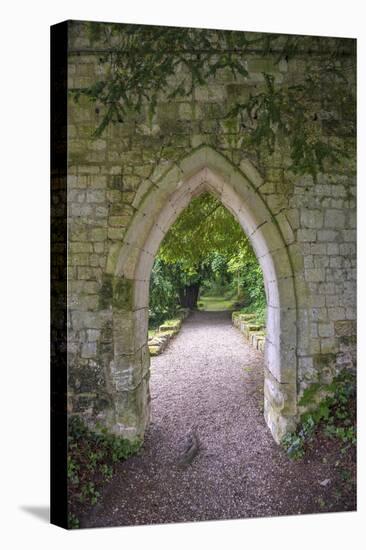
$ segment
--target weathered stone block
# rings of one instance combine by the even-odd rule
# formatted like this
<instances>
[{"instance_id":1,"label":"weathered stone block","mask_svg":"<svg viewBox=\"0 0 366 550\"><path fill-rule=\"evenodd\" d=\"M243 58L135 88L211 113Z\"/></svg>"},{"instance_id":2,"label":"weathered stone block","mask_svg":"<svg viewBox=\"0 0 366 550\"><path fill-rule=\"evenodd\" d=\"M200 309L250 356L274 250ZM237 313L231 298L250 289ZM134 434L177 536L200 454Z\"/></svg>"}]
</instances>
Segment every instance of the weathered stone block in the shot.
<instances>
[{"instance_id":1,"label":"weathered stone block","mask_svg":"<svg viewBox=\"0 0 366 550\"><path fill-rule=\"evenodd\" d=\"M343 210L326 210L325 214L324 225L327 228L338 228L340 229L345 227L345 214Z\"/></svg>"},{"instance_id":2,"label":"weathered stone block","mask_svg":"<svg viewBox=\"0 0 366 550\"><path fill-rule=\"evenodd\" d=\"M334 307L341 306L343 305L341 299L342 298L338 295L327 295L326 297L325 295L326 304L325 302L326 307Z\"/></svg>"},{"instance_id":3,"label":"weathered stone block","mask_svg":"<svg viewBox=\"0 0 366 550\"><path fill-rule=\"evenodd\" d=\"M294 232L287 218L283 212L280 213L276 215L276 219L280 229L282 235L284 239L286 244L288 245L294 242L295 241L295 237Z\"/></svg>"},{"instance_id":4,"label":"weathered stone block","mask_svg":"<svg viewBox=\"0 0 366 550\"><path fill-rule=\"evenodd\" d=\"M104 203L105 201L105 192L101 190L91 190L86 192L86 198L87 202L92 203Z\"/></svg>"},{"instance_id":5,"label":"weathered stone block","mask_svg":"<svg viewBox=\"0 0 366 550\"><path fill-rule=\"evenodd\" d=\"M328 311L328 315L330 320L335 321L344 320L345 318L345 309L341 307L336 307L332 308L329 308Z\"/></svg>"},{"instance_id":6,"label":"weathered stone block","mask_svg":"<svg viewBox=\"0 0 366 550\"><path fill-rule=\"evenodd\" d=\"M323 224L323 220L324 216L323 212L320 210L305 209L301 211L301 225L305 228L321 228Z\"/></svg>"},{"instance_id":7,"label":"weathered stone block","mask_svg":"<svg viewBox=\"0 0 366 550\"><path fill-rule=\"evenodd\" d=\"M329 258L328 256L324 256L318 255L319 256L314 256L314 267L317 268L324 268L328 266L329 264Z\"/></svg>"},{"instance_id":8,"label":"weathered stone block","mask_svg":"<svg viewBox=\"0 0 366 550\"><path fill-rule=\"evenodd\" d=\"M356 327L356 322L351 320L342 320L340 321L335 321L334 324L335 332L336 336L348 336L355 335L357 330Z\"/></svg>"},{"instance_id":9,"label":"weathered stone block","mask_svg":"<svg viewBox=\"0 0 366 550\"><path fill-rule=\"evenodd\" d=\"M77 204L73 203L75 204L71 204L71 215L77 217L87 217L92 215L93 209L91 205Z\"/></svg>"},{"instance_id":10,"label":"weathered stone block","mask_svg":"<svg viewBox=\"0 0 366 550\"><path fill-rule=\"evenodd\" d=\"M107 186L107 177L103 175L90 175L88 179L88 185L90 188L97 189L105 189ZM103 202L105 199L105 195L103 195Z\"/></svg>"},{"instance_id":11,"label":"weathered stone block","mask_svg":"<svg viewBox=\"0 0 366 550\"><path fill-rule=\"evenodd\" d=\"M71 242L69 246L70 252L78 254L78 253L82 253L86 254L92 252L93 250L93 246L91 243L84 241L79 242L75 241L77 242Z\"/></svg>"},{"instance_id":12,"label":"weathered stone block","mask_svg":"<svg viewBox=\"0 0 366 550\"><path fill-rule=\"evenodd\" d=\"M326 246L328 246L324 243L312 243L310 246L310 253L314 255L325 255L326 253Z\"/></svg>"},{"instance_id":13,"label":"weathered stone block","mask_svg":"<svg viewBox=\"0 0 366 550\"><path fill-rule=\"evenodd\" d=\"M326 354L335 353L338 351L339 347L338 342L333 338L322 338L320 343L321 351L322 353Z\"/></svg>"},{"instance_id":14,"label":"weathered stone block","mask_svg":"<svg viewBox=\"0 0 366 550\"><path fill-rule=\"evenodd\" d=\"M328 309L323 307L315 307L317 308L312 308L310 312L310 316L313 321L324 322L328 321L329 320L328 315Z\"/></svg>"},{"instance_id":15,"label":"weathered stone block","mask_svg":"<svg viewBox=\"0 0 366 550\"><path fill-rule=\"evenodd\" d=\"M317 233L317 237L319 241L327 241L329 242L336 241L338 237L338 232L336 231L330 230L324 229L326 230L319 230Z\"/></svg>"},{"instance_id":16,"label":"weathered stone block","mask_svg":"<svg viewBox=\"0 0 366 550\"><path fill-rule=\"evenodd\" d=\"M108 239L116 241L122 241L125 231L123 227L111 227L109 228L108 229Z\"/></svg>"},{"instance_id":17,"label":"weathered stone block","mask_svg":"<svg viewBox=\"0 0 366 550\"><path fill-rule=\"evenodd\" d=\"M128 224L131 218L132 217L126 214L125 215L113 216L109 218L108 222L111 227L126 227Z\"/></svg>"},{"instance_id":18,"label":"weathered stone block","mask_svg":"<svg viewBox=\"0 0 366 550\"><path fill-rule=\"evenodd\" d=\"M324 269L316 268L312 269L306 269L305 272L305 279L308 281L312 282L316 282L323 281L325 278L325 273Z\"/></svg>"},{"instance_id":19,"label":"weathered stone block","mask_svg":"<svg viewBox=\"0 0 366 550\"><path fill-rule=\"evenodd\" d=\"M105 241L107 238L107 230L103 228L92 228L90 231L90 237L89 235L90 241Z\"/></svg>"},{"instance_id":20,"label":"weathered stone block","mask_svg":"<svg viewBox=\"0 0 366 550\"><path fill-rule=\"evenodd\" d=\"M300 242L315 242L316 240L316 231L312 229L298 229L297 232L297 241Z\"/></svg>"},{"instance_id":21,"label":"weathered stone block","mask_svg":"<svg viewBox=\"0 0 366 550\"><path fill-rule=\"evenodd\" d=\"M334 336L334 325L329 323L319 323L318 326L318 330L319 336L323 338L330 337Z\"/></svg>"},{"instance_id":22,"label":"weathered stone block","mask_svg":"<svg viewBox=\"0 0 366 550\"><path fill-rule=\"evenodd\" d=\"M112 302L113 306L119 309L129 310L132 308L133 288L133 282L128 279L117 277L115 277L113 283L113 297Z\"/></svg>"},{"instance_id":23,"label":"weathered stone block","mask_svg":"<svg viewBox=\"0 0 366 550\"><path fill-rule=\"evenodd\" d=\"M356 255L356 244L354 243L342 243L344 244L340 244L339 251L341 256L351 256Z\"/></svg>"},{"instance_id":24,"label":"weathered stone block","mask_svg":"<svg viewBox=\"0 0 366 550\"><path fill-rule=\"evenodd\" d=\"M221 101L225 99L226 95L226 90L224 86L213 85L209 86L200 86L196 87L194 93L196 101Z\"/></svg>"},{"instance_id":25,"label":"weathered stone block","mask_svg":"<svg viewBox=\"0 0 366 550\"><path fill-rule=\"evenodd\" d=\"M89 342L82 344L82 348L81 355L84 358L93 358L96 356L97 350L97 346L96 341L92 341L94 342Z\"/></svg>"}]
</instances>

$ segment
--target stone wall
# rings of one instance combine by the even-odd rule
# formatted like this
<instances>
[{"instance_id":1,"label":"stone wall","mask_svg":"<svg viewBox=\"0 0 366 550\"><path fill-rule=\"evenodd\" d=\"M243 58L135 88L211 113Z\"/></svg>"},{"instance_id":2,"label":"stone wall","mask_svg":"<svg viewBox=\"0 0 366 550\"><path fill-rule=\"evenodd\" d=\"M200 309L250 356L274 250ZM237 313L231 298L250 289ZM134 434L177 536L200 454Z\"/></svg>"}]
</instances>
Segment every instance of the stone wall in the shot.
<instances>
[{"instance_id":1,"label":"stone wall","mask_svg":"<svg viewBox=\"0 0 366 550\"><path fill-rule=\"evenodd\" d=\"M115 433L131 438L142 437L149 420L149 355L147 346L148 276L156 248L176 216L195 194L204 190L214 191L235 214L246 231L254 233L253 244L265 274L267 296L272 313L267 321L265 408L266 420L276 440L295 425L299 413L296 403L305 388L315 382L326 383L342 368L355 368L356 312L356 220L355 139L352 130L336 136L323 122L329 141L348 151L350 157L339 164L327 162L324 171L316 176L296 176L290 169L289 151L285 143L281 150L271 153L262 147L255 151L246 148L245 131L236 121L224 119L224 114L239 99L243 101L264 87L264 71L274 76L275 83L285 87L302 76L306 60L312 55L315 63L322 63L328 54L304 51L288 61L276 59L276 53L252 52L247 55L248 77L234 78L230 72L223 70L206 86L197 86L187 99L170 100L160 97L152 121L147 110L138 115L132 114L119 124L108 126L100 138L91 137L103 114L101 106L82 96L77 103L70 94L68 105L68 310L69 414L81 414L91 426L99 422ZM100 48L91 43L83 23L69 22L69 43L68 88L73 91L94 84L107 69L100 62ZM345 117L345 127L350 126L345 113L338 114ZM347 63L346 53L338 63Z\"/></svg>"},{"instance_id":2,"label":"stone wall","mask_svg":"<svg viewBox=\"0 0 366 550\"><path fill-rule=\"evenodd\" d=\"M249 344L259 351L263 353L265 349L265 343L266 339L265 332L265 326L256 322L255 314L250 314L240 313L240 311L234 311L232 314L232 323L241 333Z\"/></svg>"}]
</instances>

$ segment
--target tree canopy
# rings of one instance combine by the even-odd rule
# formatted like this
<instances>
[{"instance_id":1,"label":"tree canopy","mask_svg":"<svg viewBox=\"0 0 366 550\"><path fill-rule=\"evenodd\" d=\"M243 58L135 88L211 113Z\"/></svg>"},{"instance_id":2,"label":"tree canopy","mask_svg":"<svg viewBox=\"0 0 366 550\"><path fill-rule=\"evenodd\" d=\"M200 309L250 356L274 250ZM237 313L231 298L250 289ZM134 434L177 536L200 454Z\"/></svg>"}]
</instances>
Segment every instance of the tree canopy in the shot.
<instances>
[{"instance_id":1,"label":"tree canopy","mask_svg":"<svg viewBox=\"0 0 366 550\"><path fill-rule=\"evenodd\" d=\"M160 248L159 255L162 259L169 263L181 262L188 271L194 271L213 254L219 254L229 258L242 248L250 248L248 240L239 224L217 198L207 192L192 200L192 201L169 230Z\"/></svg>"},{"instance_id":2,"label":"tree canopy","mask_svg":"<svg viewBox=\"0 0 366 550\"><path fill-rule=\"evenodd\" d=\"M255 309L263 311L265 307L265 297L262 273L249 241L238 222L216 197L207 192L192 200L172 226L163 241L153 267L150 288L150 308L153 321L157 323L167 316L172 316L179 304L188 307L196 307L199 292L218 294L226 293L239 298L245 297L245 303Z\"/></svg>"}]
</instances>

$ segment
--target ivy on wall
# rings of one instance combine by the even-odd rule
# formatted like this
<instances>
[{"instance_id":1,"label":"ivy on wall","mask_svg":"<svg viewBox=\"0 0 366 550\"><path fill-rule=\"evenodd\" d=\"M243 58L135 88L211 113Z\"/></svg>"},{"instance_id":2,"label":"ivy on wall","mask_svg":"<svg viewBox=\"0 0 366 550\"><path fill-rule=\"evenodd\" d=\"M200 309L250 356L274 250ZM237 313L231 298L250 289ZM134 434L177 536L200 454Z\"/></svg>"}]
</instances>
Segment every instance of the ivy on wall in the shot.
<instances>
[{"instance_id":1,"label":"ivy on wall","mask_svg":"<svg viewBox=\"0 0 366 550\"><path fill-rule=\"evenodd\" d=\"M103 114L95 132L96 137L101 136L108 124L121 124L131 116L146 110L151 121L159 100L171 101L177 98L191 99L196 87L212 83L220 70L230 72L234 80L249 78L248 59L252 54L264 60L271 58L275 65L287 63L294 59L303 60L303 71L296 71L296 80L277 84L271 71L263 71L264 83L244 101L236 101L227 108L226 120L237 120L246 146L257 151L264 147L271 154L280 146L289 146L291 168L295 173L314 175L323 170L325 162L337 163L348 156L347 149L331 137L355 137L355 41L349 39L251 33L215 30L116 24L89 23L87 27L91 43L103 69L103 76L89 87L72 91L76 102L82 95L101 106Z\"/></svg>"}]
</instances>

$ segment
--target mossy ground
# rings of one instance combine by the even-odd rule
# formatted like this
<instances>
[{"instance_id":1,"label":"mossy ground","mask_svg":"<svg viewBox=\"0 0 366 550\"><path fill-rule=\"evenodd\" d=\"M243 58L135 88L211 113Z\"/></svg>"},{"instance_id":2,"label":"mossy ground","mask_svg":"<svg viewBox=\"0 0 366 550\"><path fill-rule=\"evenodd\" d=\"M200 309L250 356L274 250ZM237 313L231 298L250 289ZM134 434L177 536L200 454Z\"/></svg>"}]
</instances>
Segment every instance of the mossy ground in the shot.
<instances>
[{"instance_id":1,"label":"mossy ground","mask_svg":"<svg viewBox=\"0 0 366 550\"><path fill-rule=\"evenodd\" d=\"M205 297L201 297L198 302L198 306L200 310L205 311L221 311L230 310L234 309L235 298L231 298L216 296L209 296Z\"/></svg>"}]
</instances>

